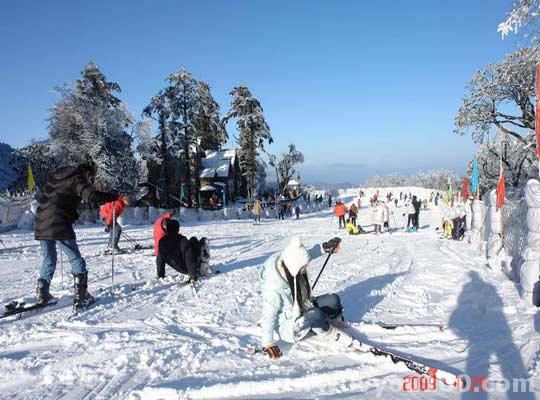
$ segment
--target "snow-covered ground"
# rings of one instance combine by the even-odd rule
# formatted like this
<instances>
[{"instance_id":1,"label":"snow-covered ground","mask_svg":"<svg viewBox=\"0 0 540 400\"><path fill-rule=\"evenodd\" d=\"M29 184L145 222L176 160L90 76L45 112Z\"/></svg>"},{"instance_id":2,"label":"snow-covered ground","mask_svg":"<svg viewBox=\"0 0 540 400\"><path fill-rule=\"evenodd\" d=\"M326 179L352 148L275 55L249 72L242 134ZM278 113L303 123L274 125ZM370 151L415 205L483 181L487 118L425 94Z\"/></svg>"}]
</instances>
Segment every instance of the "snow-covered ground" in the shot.
<instances>
[{"instance_id":1,"label":"snow-covered ground","mask_svg":"<svg viewBox=\"0 0 540 400\"><path fill-rule=\"evenodd\" d=\"M110 296L110 256L101 255L108 240L101 226L91 225L77 228L79 244L90 270L90 291L102 297L98 305L74 317L71 308L71 280L64 256L64 288L59 268L52 283L52 292L60 298L59 307L14 321L0 320L0 398L65 399L96 398L138 399L179 398L314 398L365 399L424 398L434 399L487 398L487 394L464 394L440 384L435 391L420 394L402 390L416 388L415 373L386 359L304 344L293 346L282 344L286 356L275 362L262 355L249 355L244 348L259 345L260 297L257 269L270 254L283 248L292 235L299 235L308 246L338 235L343 238L342 251L332 257L314 293L337 292L341 296L347 318L353 322L349 332L363 340L396 351L445 370L475 376L488 375L489 388L498 388L489 398L534 398L534 394L508 393L500 390L503 379L528 378L540 392L538 373L539 343L534 310L521 301L513 283L500 271L489 269L483 256L474 252L468 244L441 239L437 230L439 211L432 206L420 216L421 231L407 234L402 229L381 235L347 236L337 229L337 221L329 211L304 216L299 220L266 220L258 227L247 220L186 223L181 228L183 235L210 237L213 264L222 273L202 281L195 290L181 283L185 279L169 268L164 282L155 281L155 262L151 249L115 257L115 295ZM40 264L39 248L31 232L15 231L0 236L10 251L0 252L0 303L32 296ZM151 226L125 226L126 233L143 244L151 245ZM371 216L365 197L358 223L369 225ZM391 206L398 227L404 226L403 209ZM391 330L381 328L378 323L406 323L412 325ZM309 266L313 280L324 260L319 258ZM128 242L121 242L124 248L132 247ZM147 282L133 291L133 285ZM443 324L443 331L432 325ZM357 199L350 192L349 201Z\"/></svg>"}]
</instances>

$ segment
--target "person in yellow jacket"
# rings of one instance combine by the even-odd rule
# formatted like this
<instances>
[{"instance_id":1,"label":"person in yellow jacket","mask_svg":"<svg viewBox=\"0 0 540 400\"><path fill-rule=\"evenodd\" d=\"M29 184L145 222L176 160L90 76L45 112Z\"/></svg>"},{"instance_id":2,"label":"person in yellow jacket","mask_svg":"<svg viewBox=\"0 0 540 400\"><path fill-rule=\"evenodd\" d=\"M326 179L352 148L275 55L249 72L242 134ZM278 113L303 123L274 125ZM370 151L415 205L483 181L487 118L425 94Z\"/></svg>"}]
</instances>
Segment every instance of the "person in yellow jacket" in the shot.
<instances>
[{"instance_id":1,"label":"person in yellow jacket","mask_svg":"<svg viewBox=\"0 0 540 400\"><path fill-rule=\"evenodd\" d=\"M355 235L360 234L360 230L358 226L354 225L351 221L351 219L347 219L345 228L347 233L351 235Z\"/></svg>"}]
</instances>

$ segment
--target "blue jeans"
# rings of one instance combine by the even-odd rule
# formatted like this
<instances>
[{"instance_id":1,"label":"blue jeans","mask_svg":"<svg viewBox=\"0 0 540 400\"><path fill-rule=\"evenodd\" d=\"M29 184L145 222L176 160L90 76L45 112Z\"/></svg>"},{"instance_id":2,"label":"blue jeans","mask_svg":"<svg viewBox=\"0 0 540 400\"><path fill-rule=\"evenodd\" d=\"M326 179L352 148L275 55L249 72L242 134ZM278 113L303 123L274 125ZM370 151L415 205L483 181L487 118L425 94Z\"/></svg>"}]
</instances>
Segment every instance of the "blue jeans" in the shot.
<instances>
[{"instance_id":1,"label":"blue jeans","mask_svg":"<svg viewBox=\"0 0 540 400\"><path fill-rule=\"evenodd\" d=\"M330 325L329 320L341 317L343 310L338 294L327 294L315 297L315 307L309 308L295 321L294 328L294 335L295 341L299 341L305 338L309 335L320 334L326 332L330 329Z\"/></svg>"},{"instance_id":2,"label":"blue jeans","mask_svg":"<svg viewBox=\"0 0 540 400\"><path fill-rule=\"evenodd\" d=\"M118 245L122 231L120 224L116 223L114 229L114 238L113 235L113 227L111 224L109 234L110 232L109 239L109 247L118 247Z\"/></svg>"},{"instance_id":3,"label":"blue jeans","mask_svg":"<svg viewBox=\"0 0 540 400\"><path fill-rule=\"evenodd\" d=\"M40 278L47 280L50 284L56 269L57 259L56 243L58 243L61 251L63 251L66 255L71 265L71 270L73 275L87 273L86 264L80 253L75 239L69 240L40 240L40 244L42 252L43 260L41 269Z\"/></svg>"}]
</instances>

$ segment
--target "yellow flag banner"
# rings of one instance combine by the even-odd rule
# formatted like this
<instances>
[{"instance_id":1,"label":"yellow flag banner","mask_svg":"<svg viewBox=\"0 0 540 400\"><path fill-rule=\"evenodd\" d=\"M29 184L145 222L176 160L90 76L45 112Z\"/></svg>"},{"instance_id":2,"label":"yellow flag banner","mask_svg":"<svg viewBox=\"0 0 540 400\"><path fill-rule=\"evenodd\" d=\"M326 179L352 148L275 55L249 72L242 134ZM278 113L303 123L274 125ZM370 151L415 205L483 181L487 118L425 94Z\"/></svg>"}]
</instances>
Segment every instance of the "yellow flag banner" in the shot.
<instances>
[{"instance_id":1,"label":"yellow flag banner","mask_svg":"<svg viewBox=\"0 0 540 400\"><path fill-rule=\"evenodd\" d=\"M30 163L28 166L28 180L27 178L28 190L31 191L32 191L36 185L35 182Z\"/></svg>"}]
</instances>

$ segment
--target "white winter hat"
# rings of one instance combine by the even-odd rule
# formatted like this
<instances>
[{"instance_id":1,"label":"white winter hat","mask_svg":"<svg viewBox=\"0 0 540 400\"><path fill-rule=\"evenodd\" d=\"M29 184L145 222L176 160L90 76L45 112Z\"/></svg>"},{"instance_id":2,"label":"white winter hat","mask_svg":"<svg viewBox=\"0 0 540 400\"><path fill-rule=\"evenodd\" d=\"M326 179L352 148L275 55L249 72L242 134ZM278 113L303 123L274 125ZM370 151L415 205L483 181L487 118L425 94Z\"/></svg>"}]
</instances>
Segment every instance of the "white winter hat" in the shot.
<instances>
[{"instance_id":1,"label":"white winter hat","mask_svg":"<svg viewBox=\"0 0 540 400\"><path fill-rule=\"evenodd\" d=\"M290 242L287 246L283 251L281 257L285 265L292 276L296 276L302 267L308 264L310 260L310 257L308 252L298 237L293 237Z\"/></svg>"}]
</instances>

